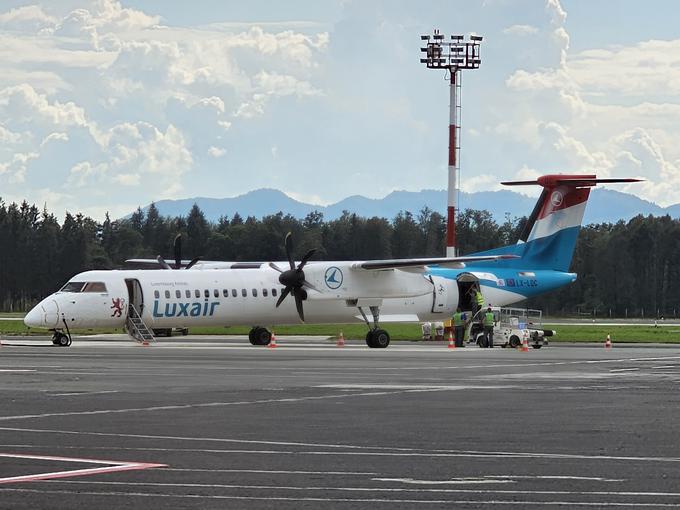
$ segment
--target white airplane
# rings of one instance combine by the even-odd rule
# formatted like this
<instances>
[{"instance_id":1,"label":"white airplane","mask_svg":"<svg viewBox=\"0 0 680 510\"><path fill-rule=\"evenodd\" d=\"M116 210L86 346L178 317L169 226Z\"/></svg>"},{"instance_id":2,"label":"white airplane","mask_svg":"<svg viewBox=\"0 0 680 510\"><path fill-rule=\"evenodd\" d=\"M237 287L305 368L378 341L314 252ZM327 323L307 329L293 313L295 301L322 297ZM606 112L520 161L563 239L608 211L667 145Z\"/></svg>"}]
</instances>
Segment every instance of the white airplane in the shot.
<instances>
[{"instance_id":1,"label":"white airplane","mask_svg":"<svg viewBox=\"0 0 680 510\"><path fill-rule=\"evenodd\" d=\"M71 328L124 328L138 341L153 340L153 330L202 326L253 325L249 337L252 345L268 345L272 333L264 326L299 323L348 323L362 321L368 325L366 340L368 347L381 348L389 346L390 334L380 327L380 322L411 322L441 320L449 317L459 305L463 310L471 310L470 286L479 286L487 302L496 306L505 306L573 282L577 275L568 271L591 186L604 182L635 182L635 179L597 179L595 175L546 175L533 181L503 183L510 185L541 185L543 190L520 241L516 244L464 257L353 261L309 261L315 250L308 252L297 264L293 259L290 233L285 240L288 262L277 263L202 262L194 260L183 270L136 269L132 270L88 271L76 275L58 291L44 299L27 314L24 321L27 326L54 331L53 343L64 346L71 345ZM157 265L164 269L172 269L159 255Z\"/></svg>"}]
</instances>

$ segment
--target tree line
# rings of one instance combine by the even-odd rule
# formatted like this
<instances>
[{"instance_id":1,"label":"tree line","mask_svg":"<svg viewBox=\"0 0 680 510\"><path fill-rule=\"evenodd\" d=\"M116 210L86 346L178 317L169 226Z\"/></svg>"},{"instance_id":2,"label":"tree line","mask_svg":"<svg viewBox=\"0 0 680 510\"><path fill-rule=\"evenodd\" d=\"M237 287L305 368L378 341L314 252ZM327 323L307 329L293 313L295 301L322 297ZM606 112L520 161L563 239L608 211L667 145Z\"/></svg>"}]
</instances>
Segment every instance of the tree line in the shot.
<instances>
[{"instance_id":1,"label":"tree line","mask_svg":"<svg viewBox=\"0 0 680 510\"><path fill-rule=\"evenodd\" d=\"M210 223L196 204L187 216L162 217L153 203L146 212L139 209L126 219L113 220L107 215L102 224L82 215L67 213L61 225L53 214L26 202L6 204L0 201L0 311L23 311L56 290L75 274L84 270L123 268L125 259L163 257L172 261L173 241L178 232L183 236L183 259L200 257L211 260L256 261L286 260L283 240L286 233L292 232L297 256L316 247L316 260L343 260L441 256L445 250L446 221L441 214L424 207L419 213L402 212L390 220L377 217L367 218L345 211L340 218L326 221L320 212L312 212L302 219L280 213L260 218L235 216ZM680 311L680 286L673 285L680 275L680 221L665 217L639 216L627 222L582 227L571 269L580 275L576 283L527 303L555 315L587 314L601 316L673 316ZM487 211L465 209L457 220L458 245L461 253L466 254L516 242L528 219L507 217L499 225Z\"/></svg>"}]
</instances>

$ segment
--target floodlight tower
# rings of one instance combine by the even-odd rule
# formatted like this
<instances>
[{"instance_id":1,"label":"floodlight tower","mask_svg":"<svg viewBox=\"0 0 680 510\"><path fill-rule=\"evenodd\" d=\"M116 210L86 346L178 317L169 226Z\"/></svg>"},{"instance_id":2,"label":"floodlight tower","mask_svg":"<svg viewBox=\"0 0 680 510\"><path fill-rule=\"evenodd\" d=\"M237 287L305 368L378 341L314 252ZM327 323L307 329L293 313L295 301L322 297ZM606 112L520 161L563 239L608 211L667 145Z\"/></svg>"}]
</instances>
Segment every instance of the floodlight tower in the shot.
<instances>
[{"instance_id":1,"label":"floodlight tower","mask_svg":"<svg viewBox=\"0 0 680 510\"><path fill-rule=\"evenodd\" d=\"M459 157L460 153L461 70L478 69L481 63L480 54L480 44L483 37L471 34L467 42L462 35L452 35L449 40L435 28L433 35L421 35L421 40L426 42L426 47L421 47L421 51L425 53L425 58L421 58L420 62L426 64L428 69L446 70L449 74L450 84L449 126L448 177L448 194L446 252L447 257L456 257L456 244L455 223L457 207L458 191Z\"/></svg>"}]
</instances>

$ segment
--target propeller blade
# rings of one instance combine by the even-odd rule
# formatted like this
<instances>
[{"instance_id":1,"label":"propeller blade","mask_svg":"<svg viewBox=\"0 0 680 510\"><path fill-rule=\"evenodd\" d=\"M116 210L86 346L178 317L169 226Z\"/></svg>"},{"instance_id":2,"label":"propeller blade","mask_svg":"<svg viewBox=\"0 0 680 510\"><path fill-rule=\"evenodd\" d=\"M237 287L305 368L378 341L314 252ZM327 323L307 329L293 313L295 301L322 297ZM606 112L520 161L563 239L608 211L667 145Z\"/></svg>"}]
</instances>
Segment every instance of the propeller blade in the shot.
<instances>
[{"instance_id":1,"label":"propeller blade","mask_svg":"<svg viewBox=\"0 0 680 510\"><path fill-rule=\"evenodd\" d=\"M320 290L310 283L308 281L304 280L303 283L303 287L306 287L313 290L317 292L321 292Z\"/></svg>"},{"instance_id":2,"label":"propeller blade","mask_svg":"<svg viewBox=\"0 0 680 510\"><path fill-rule=\"evenodd\" d=\"M270 262L269 265L270 267L280 273L283 273L283 270L278 267L277 265L272 262Z\"/></svg>"},{"instance_id":3,"label":"propeller blade","mask_svg":"<svg viewBox=\"0 0 680 510\"><path fill-rule=\"evenodd\" d=\"M289 262L290 268L291 270L295 269L294 261L292 255L292 233L288 232L285 237L285 241L284 241L287 258Z\"/></svg>"},{"instance_id":4,"label":"propeller blade","mask_svg":"<svg viewBox=\"0 0 680 510\"><path fill-rule=\"evenodd\" d=\"M302 299L299 293L299 289L294 289L293 292L295 300L297 311L302 322L305 322L303 308Z\"/></svg>"},{"instance_id":5,"label":"propeller blade","mask_svg":"<svg viewBox=\"0 0 680 510\"><path fill-rule=\"evenodd\" d=\"M201 260L201 257L197 257L193 259L190 262L184 269L188 269L192 268L195 264Z\"/></svg>"},{"instance_id":6,"label":"propeller blade","mask_svg":"<svg viewBox=\"0 0 680 510\"><path fill-rule=\"evenodd\" d=\"M172 270L170 269L172 269L170 265L159 255L157 256L157 260L162 269Z\"/></svg>"},{"instance_id":7,"label":"propeller blade","mask_svg":"<svg viewBox=\"0 0 680 510\"><path fill-rule=\"evenodd\" d=\"M310 258L315 254L316 250L317 249L312 249L307 252L307 253L302 259L300 264L297 269L300 270L304 267Z\"/></svg>"},{"instance_id":8,"label":"propeller blade","mask_svg":"<svg viewBox=\"0 0 680 510\"><path fill-rule=\"evenodd\" d=\"M173 242L174 253L175 263L175 269L181 269L182 241L182 237L181 233L177 234Z\"/></svg>"},{"instance_id":9,"label":"propeller blade","mask_svg":"<svg viewBox=\"0 0 680 510\"><path fill-rule=\"evenodd\" d=\"M290 293L291 289L290 287L286 287L282 292L279 298L276 303L276 307L278 308L283 301L289 293Z\"/></svg>"}]
</instances>

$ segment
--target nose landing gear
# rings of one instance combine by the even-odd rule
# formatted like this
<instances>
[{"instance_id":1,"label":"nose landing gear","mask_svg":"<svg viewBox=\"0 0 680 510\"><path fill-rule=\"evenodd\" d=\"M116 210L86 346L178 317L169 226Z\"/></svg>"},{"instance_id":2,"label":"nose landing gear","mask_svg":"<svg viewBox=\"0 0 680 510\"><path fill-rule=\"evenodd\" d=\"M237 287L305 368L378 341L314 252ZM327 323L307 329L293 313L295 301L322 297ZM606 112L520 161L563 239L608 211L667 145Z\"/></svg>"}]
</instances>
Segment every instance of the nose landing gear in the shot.
<instances>
[{"instance_id":1,"label":"nose landing gear","mask_svg":"<svg viewBox=\"0 0 680 510\"><path fill-rule=\"evenodd\" d=\"M52 337L52 343L57 346L64 347L69 347L72 342L70 335L67 335L60 331L55 330Z\"/></svg>"}]
</instances>

